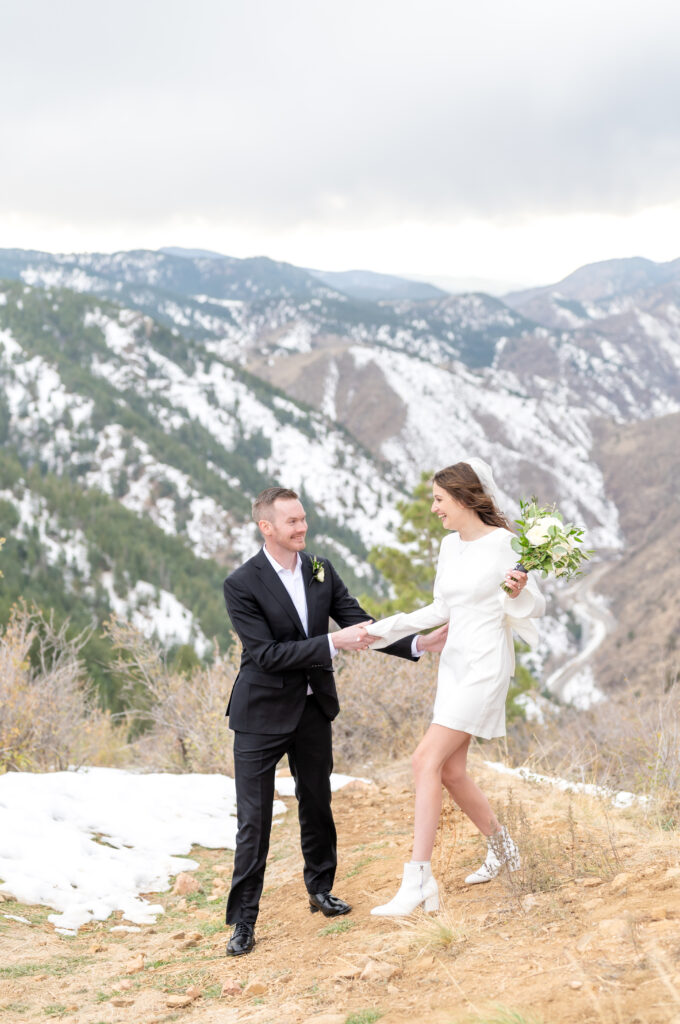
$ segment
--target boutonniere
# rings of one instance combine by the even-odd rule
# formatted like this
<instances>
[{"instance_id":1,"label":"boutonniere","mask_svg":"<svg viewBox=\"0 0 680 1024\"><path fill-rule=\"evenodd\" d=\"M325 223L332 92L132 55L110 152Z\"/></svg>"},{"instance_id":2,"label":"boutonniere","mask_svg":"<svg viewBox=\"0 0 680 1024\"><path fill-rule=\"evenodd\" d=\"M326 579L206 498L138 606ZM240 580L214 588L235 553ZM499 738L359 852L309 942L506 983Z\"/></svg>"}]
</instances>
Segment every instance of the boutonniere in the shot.
<instances>
[{"instance_id":1,"label":"boutonniere","mask_svg":"<svg viewBox=\"0 0 680 1024\"><path fill-rule=\"evenodd\" d=\"M325 578L325 569L323 563L314 556L312 556L312 579L320 583L323 583Z\"/></svg>"}]
</instances>

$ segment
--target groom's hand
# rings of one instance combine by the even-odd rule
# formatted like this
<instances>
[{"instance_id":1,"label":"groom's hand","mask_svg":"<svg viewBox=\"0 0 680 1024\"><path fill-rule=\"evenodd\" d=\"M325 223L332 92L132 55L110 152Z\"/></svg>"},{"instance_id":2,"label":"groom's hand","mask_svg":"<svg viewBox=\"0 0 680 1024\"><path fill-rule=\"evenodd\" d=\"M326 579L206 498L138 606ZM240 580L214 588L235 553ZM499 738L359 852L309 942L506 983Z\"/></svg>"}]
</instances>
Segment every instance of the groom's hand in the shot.
<instances>
[{"instance_id":1,"label":"groom's hand","mask_svg":"<svg viewBox=\"0 0 680 1024\"><path fill-rule=\"evenodd\" d=\"M443 649L448 635L449 625L448 623L425 635L418 635L416 642L416 649L420 652L440 653Z\"/></svg>"},{"instance_id":2,"label":"groom's hand","mask_svg":"<svg viewBox=\"0 0 680 1024\"><path fill-rule=\"evenodd\" d=\"M369 619L364 622L336 631L331 634L332 642L336 649L341 650L366 650L372 640L367 635L365 627L369 625L373 620Z\"/></svg>"}]
</instances>

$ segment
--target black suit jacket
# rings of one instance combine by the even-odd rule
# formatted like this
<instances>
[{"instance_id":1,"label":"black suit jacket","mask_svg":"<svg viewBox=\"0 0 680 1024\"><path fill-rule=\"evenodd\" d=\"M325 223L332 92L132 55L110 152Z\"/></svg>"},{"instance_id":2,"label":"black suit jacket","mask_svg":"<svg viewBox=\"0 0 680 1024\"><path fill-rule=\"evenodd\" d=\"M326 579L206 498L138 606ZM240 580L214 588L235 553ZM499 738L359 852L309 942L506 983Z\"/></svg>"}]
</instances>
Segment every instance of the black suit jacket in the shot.
<instances>
[{"instance_id":1,"label":"black suit jacket","mask_svg":"<svg viewBox=\"0 0 680 1024\"><path fill-rule=\"evenodd\" d=\"M224 580L224 593L228 614L243 646L240 668L232 690L227 711L232 729L250 733L277 734L293 731L301 717L309 684L326 716L332 720L340 711L327 635L330 617L342 628L371 618L349 592L330 562L323 558L324 582L313 578L312 559L305 553L301 554L308 609L308 631L306 635L294 605L285 587L261 549L257 554ZM407 637L385 648L383 652L414 660L411 653L412 637Z\"/></svg>"}]
</instances>

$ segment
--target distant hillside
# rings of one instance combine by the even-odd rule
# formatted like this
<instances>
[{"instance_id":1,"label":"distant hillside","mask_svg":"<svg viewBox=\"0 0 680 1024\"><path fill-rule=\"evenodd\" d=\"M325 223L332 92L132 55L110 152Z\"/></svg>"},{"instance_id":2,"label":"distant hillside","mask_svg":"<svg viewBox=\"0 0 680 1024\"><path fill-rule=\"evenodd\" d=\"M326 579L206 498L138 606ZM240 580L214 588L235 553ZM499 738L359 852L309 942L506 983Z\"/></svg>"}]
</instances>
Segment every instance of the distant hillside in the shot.
<instances>
[{"instance_id":1,"label":"distant hillside","mask_svg":"<svg viewBox=\"0 0 680 1024\"><path fill-rule=\"evenodd\" d=\"M263 258L243 260L186 250L61 255L0 249L0 361L0 426L7 452L20 466L2 495L18 512L17 541L35 532L47 566L55 566L65 545L93 544L81 522L50 531L54 509L31 472L87 494L97 490L158 532L142 542L160 551L160 535L171 538L201 562L186 572L214 587L214 564L222 574L255 549L257 542L248 507L256 491L275 480L300 489L311 516L310 544L333 557L353 588L379 593L385 585L366 561L371 546L393 541L398 504L422 473L476 453L492 462L506 510L513 515L522 496L557 502L567 517L585 525L599 558L610 559L636 541L620 520L630 498L618 490L617 479L632 487L614 444L600 440L655 425L680 410L680 260L659 266L646 261L618 261L581 269L560 285L499 299L481 293L373 299L353 296L302 268ZM209 640L213 626L200 596L188 593L165 568L166 553L136 577L124 560L92 550L87 559L93 576L104 580L102 603L133 612L143 602L148 625L170 642ZM582 610L551 607L535 667L543 675L578 652ZM617 603L616 569L601 578L604 596ZM601 680L613 682L625 660L613 654ZM139 537L137 528L111 514L117 532ZM64 574L65 607L76 585ZM660 471L654 461L644 468L652 483ZM669 552L668 565L680 569L678 548ZM96 598L80 589L85 611Z\"/></svg>"},{"instance_id":2,"label":"distant hillside","mask_svg":"<svg viewBox=\"0 0 680 1024\"><path fill-rule=\"evenodd\" d=\"M376 273L371 271L355 270L339 272L312 270L308 271L330 287L352 297L372 301L409 299L418 300L441 298L445 296L446 292L428 282L405 279L397 276Z\"/></svg>"},{"instance_id":3,"label":"distant hillside","mask_svg":"<svg viewBox=\"0 0 680 1024\"><path fill-rule=\"evenodd\" d=\"M597 451L607 490L616 503L625 540L625 552L608 573L606 587L617 622L616 628L598 653L596 665L597 677L603 684L638 683L642 686L668 684L680 674L680 606L677 599L680 556L680 414L675 414L627 426L603 422L599 426Z\"/></svg>"}]
</instances>

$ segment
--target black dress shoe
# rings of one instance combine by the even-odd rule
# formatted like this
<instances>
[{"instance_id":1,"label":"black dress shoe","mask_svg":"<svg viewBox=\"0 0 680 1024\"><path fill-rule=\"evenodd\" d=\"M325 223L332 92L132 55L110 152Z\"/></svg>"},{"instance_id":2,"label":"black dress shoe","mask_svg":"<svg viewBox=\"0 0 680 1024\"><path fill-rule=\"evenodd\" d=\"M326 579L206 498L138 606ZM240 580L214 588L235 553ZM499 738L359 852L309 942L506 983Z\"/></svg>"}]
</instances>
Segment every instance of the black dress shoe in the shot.
<instances>
[{"instance_id":1,"label":"black dress shoe","mask_svg":"<svg viewBox=\"0 0 680 1024\"><path fill-rule=\"evenodd\" d=\"M255 945L254 930L254 926L249 924L240 922L236 924L233 934L226 947L226 956L238 956L250 953Z\"/></svg>"},{"instance_id":2,"label":"black dress shoe","mask_svg":"<svg viewBox=\"0 0 680 1024\"><path fill-rule=\"evenodd\" d=\"M332 917L347 914L352 910L351 905L327 892L315 893L309 893L310 912L321 911L325 917Z\"/></svg>"}]
</instances>

